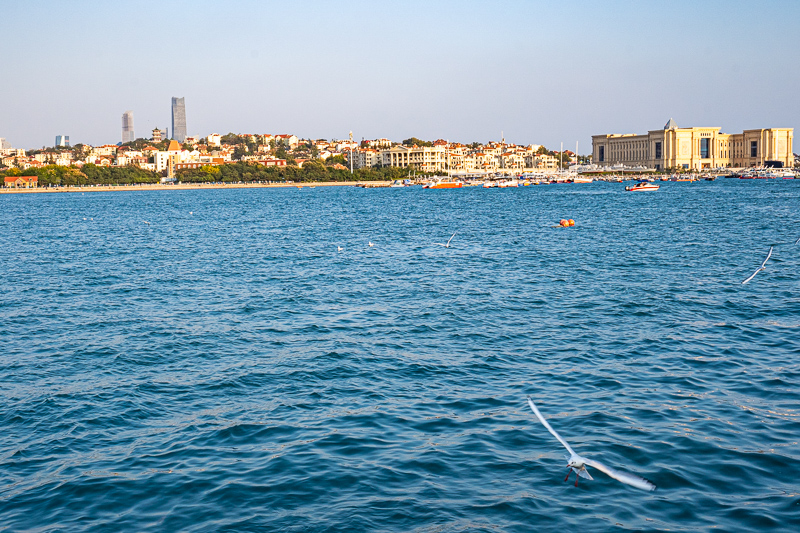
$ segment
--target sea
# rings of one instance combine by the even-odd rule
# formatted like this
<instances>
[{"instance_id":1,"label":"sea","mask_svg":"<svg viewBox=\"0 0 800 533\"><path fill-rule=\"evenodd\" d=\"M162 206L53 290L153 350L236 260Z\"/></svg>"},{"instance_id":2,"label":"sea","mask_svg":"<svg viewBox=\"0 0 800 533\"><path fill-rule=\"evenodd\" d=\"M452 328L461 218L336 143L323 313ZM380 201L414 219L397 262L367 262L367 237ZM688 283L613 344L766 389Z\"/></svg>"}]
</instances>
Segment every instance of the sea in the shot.
<instances>
[{"instance_id":1,"label":"sea","mask_svg":"<svg viewBox=\"0 0 800 533\"><path fill-rule=\"evenodd\" d=\"M712 182L663 182L659 191L628 193L621 183L561 184L502 189L453 189L324 187L20 194L0 195L0 532L170 531L415 532L639 531L800 531L800 198L800 180L719 180ZM641 491L590 468L594 480L565 481L567 452L536 418L525 400L528 396L578 454L653 481L656 492ZM751 282L741 283L760 266L772 245L774 253ZM559 220L572 218L575 227L557 227Z\"/></svg>"}]
</instances>

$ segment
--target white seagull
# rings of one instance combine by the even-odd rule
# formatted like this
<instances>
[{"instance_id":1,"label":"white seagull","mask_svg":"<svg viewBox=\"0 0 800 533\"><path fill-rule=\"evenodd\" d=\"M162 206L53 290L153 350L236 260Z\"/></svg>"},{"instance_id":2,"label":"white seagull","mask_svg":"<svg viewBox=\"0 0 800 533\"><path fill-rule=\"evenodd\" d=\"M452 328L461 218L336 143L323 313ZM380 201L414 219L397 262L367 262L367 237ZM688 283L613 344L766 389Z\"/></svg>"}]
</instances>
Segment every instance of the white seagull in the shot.
<instances>
[{"instance_id":1,"label":"white seagull","mask_svg":"<svg viewBox=\"0 0 800 533\"><path fill-rule=\"evenodd\" d=\"M337 245L337 251L339 252L343 251L343 248L342 247Z\"/></svg>"},{"instance_id":2,"label":"white seagull","mask_svg":"<svg viewBox=\"0 0 800 533\"><path fill-rule=\"evenodd\" d=\"M742 284L745 284L752 280L759 272L765 269L765 266L767 262L771 256L773 251L773 246L770 246L770 248L767 256L764 260L761 265L755 272L742 282Z\"/></svg>"},{"instance_id":3,"label":"white seagull","mask_svg":"<svg viewBox=\"0 0 800 533\"><path fill-rule=\"evenodd\" d=\"M656 490L656 485L645 479L632 474L614 469L596 461L579 456L570 446L550 425L539 411L529 396L527 399L531 408L540 421L553 436L557 438L570 454L567 467L569 470L564 481L567 481L572 471L576 472L576 477L575 486L578 487L578 478L583 477L591 480L593 479L586 469L586 466L590 466L603 472L607 475L619 481L644 490L652 491Z\"/></svg>"},{"instance_id":4,"label":"white seagull","mask_svg":"<svg viewBox=\"0 0 800 533\"><path fill-rule=\"evenodd\" d=\"M150 225L150 222L146 221L143 221L146 225Z\"/></svg>"},{"instance_id":5,"label":"white seagull","mask_svg":"<svg viewBox=\"0 0 800 533\"><path fill-rule=\"evenodd\" d=\"M370 240L368 243L369 248L370 247L374 247L375 246L374 243L373 244Z\"/></svg>"},{"instance_id":6,"label":"white seagull","mask_svg":"<svg viewBox=\"0 0 800 533\"><path fill-rule=\"evenodd\" d=\"M449 248L451 240L455 236L456 232L453 233L453 234L447 242L446 244L438 243L433 243L433 244L445 247L445 248Z\"/></svg>"}]
</instances>

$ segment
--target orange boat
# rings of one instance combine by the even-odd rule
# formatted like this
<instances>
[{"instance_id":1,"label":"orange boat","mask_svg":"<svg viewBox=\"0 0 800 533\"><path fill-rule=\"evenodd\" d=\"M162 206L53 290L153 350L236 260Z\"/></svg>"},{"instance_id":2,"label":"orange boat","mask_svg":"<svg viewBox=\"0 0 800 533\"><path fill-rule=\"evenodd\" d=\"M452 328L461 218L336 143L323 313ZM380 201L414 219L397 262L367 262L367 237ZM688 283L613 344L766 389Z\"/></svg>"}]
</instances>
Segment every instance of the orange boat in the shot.
<instances>
[{"instance_id":1,"label":"orange boat","mask_svg":"<svg viewBox=\"0 0 800 533\"><path fill-rule=\"evenodd\" d=\"M438 181L440 182L429 183L423 184L423 189L441 189L458 188L462 188L463 184L462 182L454 181Z\"/></svg>"}]
</instances>

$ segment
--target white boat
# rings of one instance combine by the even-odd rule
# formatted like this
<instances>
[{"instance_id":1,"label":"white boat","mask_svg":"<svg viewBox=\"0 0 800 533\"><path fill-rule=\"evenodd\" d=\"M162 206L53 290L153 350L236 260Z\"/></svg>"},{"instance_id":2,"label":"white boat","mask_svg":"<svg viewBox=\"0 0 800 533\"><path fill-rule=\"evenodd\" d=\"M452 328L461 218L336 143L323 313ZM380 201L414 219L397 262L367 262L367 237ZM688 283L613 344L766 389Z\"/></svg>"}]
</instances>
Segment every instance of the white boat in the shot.
<instances>
[{"instance_id":1,"label":"white boat","mask_svg":"<svg viewBox=\"0 0 800 533\"><path fill-rule=\"evenodd\" d=\"M660 186L656 184L645 181L641 181L633 185L624 187L626 191L654 191L658 190Z\"/></svg>"}]
</instances>

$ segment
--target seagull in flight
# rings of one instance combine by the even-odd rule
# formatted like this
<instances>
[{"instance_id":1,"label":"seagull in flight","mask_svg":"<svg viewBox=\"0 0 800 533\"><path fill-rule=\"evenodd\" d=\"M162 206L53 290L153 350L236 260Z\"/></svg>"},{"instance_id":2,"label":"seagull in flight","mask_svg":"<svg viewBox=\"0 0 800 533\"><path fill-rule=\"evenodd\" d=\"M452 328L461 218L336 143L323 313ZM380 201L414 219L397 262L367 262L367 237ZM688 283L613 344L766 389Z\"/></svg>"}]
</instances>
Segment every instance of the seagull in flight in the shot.
<instances>
[{"instance_id":1,"label":"seagull in flight","mask_svg":"<svg viewBox=\"0 0 800 533\"><path fill-rule=\"evenodd\" d=\"M545 427L567 450L570 454L567 467L569 470L564 481L567 481L572 471L576 473L575 487L578 487L578 478L581 477L591 480L593 479L586 469L586 465L595 468L603 472L607 475L619 481L640 489L645 490L652 491L656 490L656 485L649 481L636 475L614 469L594 460L582 457L575 452L570 446L550 425L540 412L529 396L527 400L532 410L539 420Z\"/></svg>"},{"instance_id":2,"label":"seagull in flight","mask_svg":"<svg viewBox=\"0 0 800 533\"><path fill-rule=\"evenodd\" d=\"M433 243L433 244L445 247L445 248L449 248L451 240L455 236L456 232L453 233L453 234L447 242L446 244L438 243Z\"/></svg>"},{"instance_id":3,"label":"seagull in flight","mask_svg":"<svg viewBox=\"0 0 800 533\"><path fill-rule=\"evenodd\" d=\"M340 252L344 250L342 247L337 245L337 251Z\"/></svg>"},{"instance_id":4,"label":"seagull in flight","mask_svg":"<svg viewBox=\"0 0 800 533\"><path fill-rule=\"evenodd\" d=\"M143 221L146 225L150 225L150 222L146 221Z\"/></svg>"},{"instance_id":5,"label":"seagull in flight","mask_svg":"<svg viewBox=\"0 0 800 533\"><path fill-rule=\"evenodd\" d=\"M742 282L742 284L745 284L752 280L760 271L765 270L765 266L767 262L771 256L773 251L773 247L771 245L767 256L764 260L759 268L755 272Z\"/></svg>"},{"instance_id":6,"label":"seagull in flight","mask_svg":"<svg viewBox=\"0 0 800 533\"><path fill-rule=\"evenodd\" d=\"M370 247L374 247L375 246L374 243L373 244L370 240L368 243L369 248Z\"/></svg>"}]
</instances>

